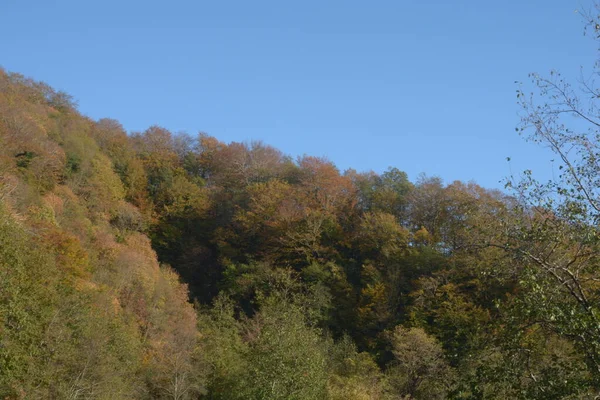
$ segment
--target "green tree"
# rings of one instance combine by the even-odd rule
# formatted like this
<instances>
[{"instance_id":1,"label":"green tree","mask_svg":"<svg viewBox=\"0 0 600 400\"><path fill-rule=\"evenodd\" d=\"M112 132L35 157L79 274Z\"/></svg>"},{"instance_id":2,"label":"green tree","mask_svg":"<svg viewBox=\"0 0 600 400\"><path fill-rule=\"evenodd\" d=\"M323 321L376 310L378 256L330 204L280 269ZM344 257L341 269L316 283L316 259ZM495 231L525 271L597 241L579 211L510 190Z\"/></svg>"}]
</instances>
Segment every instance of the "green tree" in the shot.
<instances>
[{"instance_id":1,"label":"green tree","mask_svg":"<svg viewBox=\"0 0 600 400\"><path fill-rule=\"evenodd\" d=\"M421 328L412 328L408 329L398 325L389 336L395 360L388 372L393 386L403 395L418 399L443 399L452 386L454 378L452 369L448 365L445 359L443 351L439 342L426 334Z\"/></svg>"},{"instance_id":2,"label":"green tree","mask_svg":"<svg viewBox=\"0 0 600 400\"><path fill-rule=\"evenodd\" d=\"M327 342L323 339L319 330L308 323L305 310L299 305L289 301L284 293L275 293L261 301L260 310L250 319L237 320L234 315L234 305L228 300L222 297L217 298L214 308L200 317L199 322L208 362L212 369L210 376L208 397L219 399L326 399L328 374L327 367Z\"/></svg>"},{"instance_id":3,"label":"green tree","mask_svg":"<svg viewBox=\"0 0 600 400\"><path fill-rule=\"evenodd\" d=\"M520 223L515 227L508 227L508 248L517 258L522 268L521 283L524 294L516 299L523 319L540 326L572 342L585 357L594 386L600 389L600 310L598 306L600 299L597 282L600 271L600 233L597 226L600 220L600 161L598 150L600 143L598 132L600 126L599 89L593 78L599 71L597 62L589 72L590 79L583 79L573 84L556 71L551 71L548 77L531 73L532 83L535 89L528 95L522 87L516 95L522 110L521 123L517 130L530 140L549 148L557 159L560 173L557 178L545 183L538 182L529 171L519 183L511 179L508 183L522 199L525 206L520 209ZM600 26L596 12L583 14L593 35L597 40Z\"/></svg>"}]
</instances>

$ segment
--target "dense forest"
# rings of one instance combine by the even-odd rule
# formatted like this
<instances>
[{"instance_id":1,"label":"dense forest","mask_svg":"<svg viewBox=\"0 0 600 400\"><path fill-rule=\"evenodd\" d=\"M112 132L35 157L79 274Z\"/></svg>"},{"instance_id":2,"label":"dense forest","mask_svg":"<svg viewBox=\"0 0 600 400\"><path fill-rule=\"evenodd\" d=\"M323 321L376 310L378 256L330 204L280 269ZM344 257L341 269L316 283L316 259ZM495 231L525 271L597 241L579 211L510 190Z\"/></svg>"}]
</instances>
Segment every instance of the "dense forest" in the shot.
<instances>
[{"instance_id":1,"label":"dense forest","mask_svg":"<svg viewBox=\"0 0 600 400\"><path fill-rule=\"evenodd\" d=\"M594 399L600 391L600 174L598 91L587 81L579 92L554 72L547 78L531 75L537 94L516 93L522 110L521 134L550 148L561 162L560 175L548 183L537 182L531 173L506 180L506 191L488 190L470 182L443 183L439 178L423 176L412 182L402 170L392 167L383 173L342 171L326 159L306 155L295 159L261 142L224 143L209 135L175 134L159 126L128 134L115 119L93 120L80 114L70 96L22 75L0 70L0 399ZM567 115L576 115L591 129L575 133L563 123Z\"/></svg>"}]
</instances>

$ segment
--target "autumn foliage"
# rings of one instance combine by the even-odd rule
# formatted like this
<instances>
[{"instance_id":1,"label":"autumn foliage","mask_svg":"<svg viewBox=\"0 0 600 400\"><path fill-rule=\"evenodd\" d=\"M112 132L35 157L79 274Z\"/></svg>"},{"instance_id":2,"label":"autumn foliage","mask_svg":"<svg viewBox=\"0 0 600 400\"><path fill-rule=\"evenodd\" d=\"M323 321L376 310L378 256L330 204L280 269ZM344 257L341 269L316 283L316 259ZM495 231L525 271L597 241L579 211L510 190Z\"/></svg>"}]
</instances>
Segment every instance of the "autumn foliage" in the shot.
<instances>
[{"instance_id":1,"label":"autumn foliage","mask_svg":"<svg viewBox=\"0 0 600 400\"><path fill-rule=\"evenodd\" d=\"M439 178L422 177L413 182L395 167L382 173L341 171L328 159L306 156L294 159L261 142L224 143L206 134L175 134L157 125L128 135L118 121L83 117L67 95L21 75L0 71L0 398L13 399L399 399L586 398L599 389L597 350L593 327L597 314L574 306L567 292L532 258L554 246L550 263L585 250L583 291L597 299L593 230L586 230L588 242L579 240L583 231L547 208L532 208L514 197L470 183L456 182L446 185Z\"/></svg>"}]
</instances>

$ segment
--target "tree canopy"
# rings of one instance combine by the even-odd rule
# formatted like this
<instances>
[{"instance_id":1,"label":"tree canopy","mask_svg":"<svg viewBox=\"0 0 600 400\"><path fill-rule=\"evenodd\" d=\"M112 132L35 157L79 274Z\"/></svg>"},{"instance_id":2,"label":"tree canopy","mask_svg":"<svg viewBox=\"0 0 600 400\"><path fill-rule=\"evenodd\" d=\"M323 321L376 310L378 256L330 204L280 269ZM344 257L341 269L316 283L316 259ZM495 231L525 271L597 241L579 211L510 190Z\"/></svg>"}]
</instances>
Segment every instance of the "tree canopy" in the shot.
<instances>
[{"instance_id":1,"label":"tree canopy","mask_svg":"<svg viewBox=\"0 0 600 400\"><path fill-rule=\"evenodd\" d=\"M528 171L522 179L508 178L506 192L485 189L473 182L450 182L426 175L414 181L394 166L382 173L339 170L330 160L306 155L295 159L262 142L224 143L207 134L175 134L158 125L128 135L117 120L94 120L81 115L71 97L40 82L0 69L0 397L7 399L476 399L592 399L600 393L600 134L599 90L595 84L599 63L582 80L573 84L554 71L548 77L532 74L532 93L524 84L517 93L522 119L517 130L528 139L548 147L560 161L558 178L541 183ZM597 11L585 14L589 34L600 38Z\"/></svg>"}]
</instances>

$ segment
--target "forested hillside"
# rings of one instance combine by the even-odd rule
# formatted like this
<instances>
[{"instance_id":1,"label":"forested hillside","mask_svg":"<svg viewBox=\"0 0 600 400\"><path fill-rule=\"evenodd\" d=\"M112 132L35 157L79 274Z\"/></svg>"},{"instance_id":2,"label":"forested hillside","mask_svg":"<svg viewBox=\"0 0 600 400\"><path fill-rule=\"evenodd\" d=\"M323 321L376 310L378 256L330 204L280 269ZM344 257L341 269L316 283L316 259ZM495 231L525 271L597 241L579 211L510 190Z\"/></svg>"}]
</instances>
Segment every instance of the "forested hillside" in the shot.
<instances>
[{"instance_id":1,"label":"forested hillside","mask_svg":"<svg viewBox=\"0 0 600 400\"><path fill-rule=\"evenodd\" d=\"M224 143L208 135L174 134L158 126L127 134L117 120L94 121L80 114L69 95L15 73L0 71L0 399L531 399L593 399L600 389L599 243L595 146L579 137L563 135L558 142L549 119L559 114L550 109L536 109L525 117L523 128L534 125L533 137L565 156L565 176L546 186L526 177L507 194L464 182L443 183L439 178L423 177L413 181L395 167L383 173L340 171L326 159L309 156L292 158L261 142ZM564 147L580 145L581 163L569 160Z\"/></svg>"}]
</instances>

